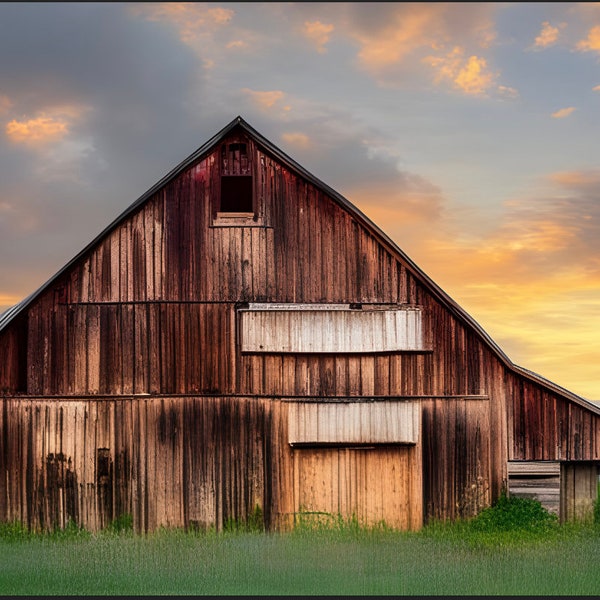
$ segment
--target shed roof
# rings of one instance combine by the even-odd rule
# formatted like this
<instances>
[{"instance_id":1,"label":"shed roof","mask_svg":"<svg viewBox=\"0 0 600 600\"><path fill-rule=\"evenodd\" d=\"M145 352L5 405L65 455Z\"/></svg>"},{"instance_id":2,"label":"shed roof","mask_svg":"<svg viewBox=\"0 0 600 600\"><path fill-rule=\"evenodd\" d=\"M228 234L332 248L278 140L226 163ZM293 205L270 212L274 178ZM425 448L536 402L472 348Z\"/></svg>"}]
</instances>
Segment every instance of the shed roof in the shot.
<instances>
[{"instance_id":1,"label":"shed roof","mask_svg":"<svg viewBox=\"0 0 600 600\"><path fill-rule=\"evenodd\" d=\"M212 152L215 147L235 129L239 127L253 139L259 147L278 161L329 196L357 218L394 254L400 257L412 274L425 285L430 293L458 319L472 328L484 342L507 367L517 374L600 415L600 406L575 394L568 390L529 370L514 364L480 325L404 253L394 241L354 205L339 193L309 172L247 123L240 115L229 123L194 152L175 167L126 209L82 250L42 286L19 303L0 314L0 332L38 297L65 273L75 263L159 190L173 180L186 169Z\"/></svg>"}]
</instances>

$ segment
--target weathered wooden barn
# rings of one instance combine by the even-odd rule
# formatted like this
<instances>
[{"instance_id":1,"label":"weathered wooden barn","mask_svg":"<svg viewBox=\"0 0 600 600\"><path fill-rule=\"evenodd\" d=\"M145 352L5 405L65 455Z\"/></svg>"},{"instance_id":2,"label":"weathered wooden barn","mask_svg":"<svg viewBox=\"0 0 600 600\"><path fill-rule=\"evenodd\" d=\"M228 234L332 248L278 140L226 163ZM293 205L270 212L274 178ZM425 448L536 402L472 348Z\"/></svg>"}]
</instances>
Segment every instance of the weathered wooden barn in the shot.
<instances>
[{"instance_id":1,"label":"weathered wooden barn","mask_svg":"<svg viewBox=\"0 0 600 600\"><path fill-rule=\"evenodd\" d=\"M471 317L449 297L356 207L308 172L238 117L157 183L36 292L0 317L0 521L18 520L33 528L61 527L70 520L96 531L120 515L131 514L137 531L161 527L217 527L260 515L268 529L291 527L299 515L353 515L366 525L384 521L393 527L415 529L433 518L449 519L472 515L498 498L503 489L536 496L564 519L589 515L596 494L600 456L600 408L513 363Z\"/></svg>"}]
</instances>

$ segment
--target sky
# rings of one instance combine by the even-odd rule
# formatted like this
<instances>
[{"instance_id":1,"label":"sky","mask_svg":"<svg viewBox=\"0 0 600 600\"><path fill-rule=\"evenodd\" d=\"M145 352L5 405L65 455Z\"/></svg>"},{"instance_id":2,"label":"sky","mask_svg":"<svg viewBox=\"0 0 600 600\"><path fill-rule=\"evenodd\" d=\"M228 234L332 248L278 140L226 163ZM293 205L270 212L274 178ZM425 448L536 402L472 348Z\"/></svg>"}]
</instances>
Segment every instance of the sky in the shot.
<instances>
[{"instance_id":1,"label":"sky","mask_svg":"<svg viewBox=\"0 0 600 600\"><path fill-rule=\"evenodd\" d=\"M150 187L238 115L318 178L345 196L392 238L409 257L476 320L514 362L592 401L600 397L600 3L368 3L4 3L0 3L0 313L39 288Z\"/></svg>"}]
</instances>

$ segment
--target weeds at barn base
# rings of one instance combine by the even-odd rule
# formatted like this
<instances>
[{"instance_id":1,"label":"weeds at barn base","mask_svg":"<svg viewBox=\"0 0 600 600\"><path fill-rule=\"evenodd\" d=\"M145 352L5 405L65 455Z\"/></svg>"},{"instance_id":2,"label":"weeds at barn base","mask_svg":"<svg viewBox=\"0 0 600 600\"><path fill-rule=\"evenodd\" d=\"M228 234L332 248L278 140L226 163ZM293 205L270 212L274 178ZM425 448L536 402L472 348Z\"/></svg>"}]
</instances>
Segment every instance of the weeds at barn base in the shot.
<instances>
[{"instance_id":1,"label":"weeds at barn base","mask_svg":"<svg viewBox=\"0 0 600 600\"><path fill-rule=\"evenodd\" d=\"M93 534L71 524L61 532L33 533L16 523L0 525L0 554L3 558L0 573L0 592L10 595L190 595L480 595L595 595L600 587L600 575L596 566L600 558L600 526L593 524L560 524L534 504L502 501L482 516L457 522L432 522L418 532L398 532L381 523L363 528L356 518L344 519L336 515L303 514L294 530L282 534L248 528L247 521L218 532L214 529L162 529L142 535L134 534L126 517Z\"/></svg>"}]
</instances>

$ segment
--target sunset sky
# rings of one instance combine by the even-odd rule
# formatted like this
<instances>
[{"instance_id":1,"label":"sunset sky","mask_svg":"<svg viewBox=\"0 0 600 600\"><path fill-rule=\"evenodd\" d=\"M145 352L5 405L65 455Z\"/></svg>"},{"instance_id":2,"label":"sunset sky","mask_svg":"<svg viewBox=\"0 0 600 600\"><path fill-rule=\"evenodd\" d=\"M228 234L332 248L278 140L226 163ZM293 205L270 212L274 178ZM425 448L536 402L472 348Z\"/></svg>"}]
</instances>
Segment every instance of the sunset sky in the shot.
<instances>
[{"instance_id":1,"label":"sunset sky","mask_svg":"<svg viewBox=\"0 0 600 600\"><path fill-rule=\"evenodd\" d=\"M238 115L316 176L341 193L381 227L437 283L481 325L513 361L586 398L600 401L600 3L0 3L0 313L38 288L145 191Z\"/></svg>"}]
</instances>

